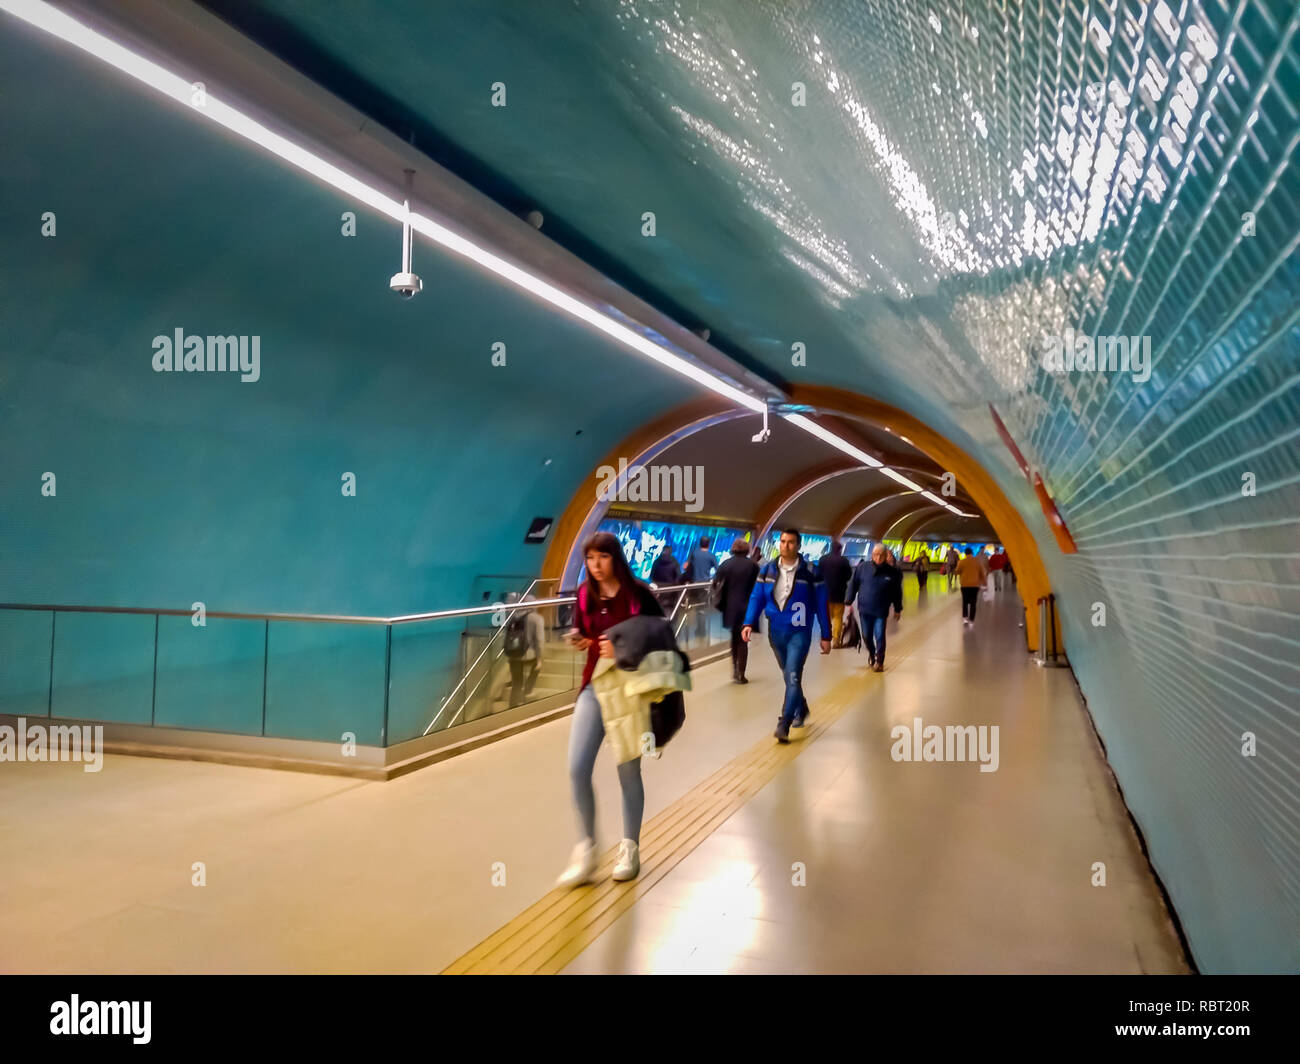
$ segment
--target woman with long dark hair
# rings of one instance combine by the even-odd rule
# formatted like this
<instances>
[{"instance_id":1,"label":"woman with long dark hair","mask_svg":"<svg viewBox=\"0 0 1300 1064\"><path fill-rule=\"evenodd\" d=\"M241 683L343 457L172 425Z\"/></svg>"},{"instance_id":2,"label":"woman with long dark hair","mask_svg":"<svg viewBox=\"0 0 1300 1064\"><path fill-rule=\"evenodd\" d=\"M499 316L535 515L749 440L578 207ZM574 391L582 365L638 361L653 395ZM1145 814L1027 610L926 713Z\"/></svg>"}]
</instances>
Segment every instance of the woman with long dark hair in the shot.
<instances>
[{"instance_id":1,"label":"woman with long dark hair","mask_svg":"<svg viewBox=\"0 0 1300 1064\"><path fill-rule=\"evenodd\" d=\"M579 589L574 629L569 635L574 648L587 650L587 659L573 715L568 760L575 807L582 837L558 883L563 886L576 886L589 881L596 868L595 803L592 775L597 754L605 732L600 706L590 684L599 657L614 657L613 644L603 635L609 628L637 614L663 616L663 609L649 588L633 576L617 536L599 531L583 545L587 579ZM631 880L639 873L639 837L644 806L644 793L639 758L617 765L622 796L623 838L612 874L615 880Z\"/></svg>"}]
</instances>

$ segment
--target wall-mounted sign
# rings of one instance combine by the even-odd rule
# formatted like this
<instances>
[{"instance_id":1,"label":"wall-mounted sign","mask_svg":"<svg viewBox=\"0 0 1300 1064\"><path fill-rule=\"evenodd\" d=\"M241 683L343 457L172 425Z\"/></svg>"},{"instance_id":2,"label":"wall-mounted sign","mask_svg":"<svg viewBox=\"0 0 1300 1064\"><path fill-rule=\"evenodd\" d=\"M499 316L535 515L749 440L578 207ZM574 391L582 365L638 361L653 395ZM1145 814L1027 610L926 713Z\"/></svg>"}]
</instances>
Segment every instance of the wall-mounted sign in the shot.
<instances>
[{"instance_id":1,"label":"wall-mounted sign","mask_svg":"<svg viewBox=\"0 0 1300 1064\"><path fill-rule=\"evenodd\" d=\"M525 538L525 543L540 543L544 541L553 524L553 517L537 517L533 519Z\"/></svg>"}]
</instances>

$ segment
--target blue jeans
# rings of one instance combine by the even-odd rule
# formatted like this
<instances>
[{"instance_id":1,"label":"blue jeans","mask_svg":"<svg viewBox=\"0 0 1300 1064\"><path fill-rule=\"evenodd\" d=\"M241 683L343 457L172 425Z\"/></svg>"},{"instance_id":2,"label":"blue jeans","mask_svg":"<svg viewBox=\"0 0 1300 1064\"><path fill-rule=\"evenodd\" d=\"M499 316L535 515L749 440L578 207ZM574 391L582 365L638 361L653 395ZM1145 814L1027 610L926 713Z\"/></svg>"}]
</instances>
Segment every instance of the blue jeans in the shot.
<instances>
[{"instance_id":1,"label":"blue jeans","mask_svg":"<svg viewBox=\"0 0 1300 1064\"><path fill-rule=\"evenodd\" d=\"M883 616L875 616L860 614L860 626L869 656L878 663L883 665L886 646L886 628L887 614Z\"/></svg>"},{"instance_id":2,"label":"blue jeans","mask_svg":"<svg viewBox=\"0 0 1300 1064\"><path fill-rule=\"evenodd\" d=\"M575 704L568 757L574 803L578 814L579 828L585 838L595 841L595 825L596 807L592 776L597 755L605 734L599 703L591 686L586 686L580 693ZM644 791L639 758L616 766L622 795L623 836L639 843L644 806Z\"/></svg>"},{"instance_id":3,"label":"blue jeans","mask_svg":"<svg viewBox=\"0 0 1300 1064\"><path fill-rule=\"evenodd\" d=\"M807 715L809 710L802 688L802 674L811 646L811 629L807 627L778 630L775 625L769 625L769 641L784 676L786 686L781 719L789 727L797 718Z\"/></svg>"}]
</instances>

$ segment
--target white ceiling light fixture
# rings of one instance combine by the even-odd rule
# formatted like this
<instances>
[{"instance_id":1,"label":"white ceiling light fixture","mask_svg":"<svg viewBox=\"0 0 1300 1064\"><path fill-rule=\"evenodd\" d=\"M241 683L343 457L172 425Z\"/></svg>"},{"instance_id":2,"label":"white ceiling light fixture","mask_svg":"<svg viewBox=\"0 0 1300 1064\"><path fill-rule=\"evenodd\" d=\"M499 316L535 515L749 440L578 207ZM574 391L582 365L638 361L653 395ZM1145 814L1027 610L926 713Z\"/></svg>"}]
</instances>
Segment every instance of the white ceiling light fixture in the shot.
<instances>
[{"instance_id":1,"label":"white ceiling light fixture","mask_svg":"<svg viewBox=\"0 0 1300 1064\"><path fill-rule=\"evenodd\" d=\"M883 464L872 456L837 436L802 414L783 414L786 420L851 457L870 467L884 470Z\"/></svg>"},{"instance_id":2,"label":"white ceiling light fixture","mask_svg":"<svg viewBox=\"0 0 1300 1064\"><path fill-rule=\"evenodd\" d=\"M925 490L918 484L888 467L872 456L842 439L803 414L783 414L786 420L851 457L878 471L913 491L921 494L944 507L957 516L969 516L931 493Z\"/></svg>"},{"instance_id":3,"label":"white ceiling light fixture","mask_svg":"<svg viewBox=\"0 0 1300 1064\"><path fill-rule=\"evenodd\" d=\"M451 252L457 254L671 370L748 409L760 413L766 406L765 402L724 381L546 281L421 214L409 211L405 205L270 129L179 76L98 33L43 0L0 0L0 8L105 62L336 189L420 233Z\"/></svg>"},{"instance_id":4,"label":"white ceiling light fixture","mask_svg":"<svg viewBox=\"0 0 1300 1064\"><path fill-rule=\"evenodd\" d=\"M919 493L925 489L908 478L887 467L882 467L881 472L888 477L903 485L913 491Z\"/></svg>"}]
</instances>

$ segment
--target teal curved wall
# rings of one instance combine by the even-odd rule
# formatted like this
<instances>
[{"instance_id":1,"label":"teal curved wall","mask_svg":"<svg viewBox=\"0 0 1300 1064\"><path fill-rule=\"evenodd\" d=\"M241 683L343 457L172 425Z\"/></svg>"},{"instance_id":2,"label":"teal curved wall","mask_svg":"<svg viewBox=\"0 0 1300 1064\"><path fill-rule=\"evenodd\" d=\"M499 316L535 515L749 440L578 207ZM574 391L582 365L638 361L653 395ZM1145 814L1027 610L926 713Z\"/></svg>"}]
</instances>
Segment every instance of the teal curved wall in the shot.
<instances>
[{"instance_id":1,"label":"teal curved wall","mask_svg":"<svg viewBox=\"0 0 1300 1064\"><path fill-rule=\"evenodd\" d=\"M1018 7L895 0L537 5L363 0L343 6L284 0L252 5L213 0L206 6L509 206L541 208L548 234L774 379L839 386L904 408L964 448L988 470L1034 531L1060 605L1070 659L1127 799L1204 971L1300 971L1299 617L1297 235L1298 8L1287 0L1054 0ZM610 444L683 396L668 379L618 355L473 278L447 279L448 299L394 303L383 282L395 268L396 230L372 219L348 251L334 233L344 204L66 56L6 34L4 143L16 146L0 205L20 270L6 270L3 382L4 506L5 597L203 598L191 586L215 587L248 607L370 608L462 602L461 572L529 564L520 540L528 517L556 510ZM222 398L201 378L123 382L117 373L147 356L147 337L193 315L271 336L294 383L268 376L265 400ZM1041 342L1066 330L1150 337L1152 376L1048 373ZM103 475L141 464L155 472L117 495L106 486L56 530L33 493L48 453ZM470 368L511 314L538 345L536 385L488 393ZM1057 502L1080 550L1061 555L1029 487L993 428L992 404ZM37 199L60 186L94 253L39 239ZM383 508L340 512L331 490L354 453L370 461L357 501L372 487ZM450 506L479 536L450 561L431 530ZM264 455L257 496L226 457L242 447ZM282 295L272 278L304 261L323 281ZM555 442L554 465L534 473L522 440ZM485 436L485 410L503 410L522 435ZM210 533L211 562L175 545ZM49 299L51 282L82 294L72 309ZM507 82L508 107L488 103L495 80ZM645 210L656 211L658 237L639 234ZM626 402L584 402L582 385ZM161 521L152 555L139 534ZM49 440L71 434L83 445L61 451ZM350 578L338 558L369 558ZM806 345L807 366L791 364L794 342Z\"/></svg>"},{"instance_id":2,"label":"teal curved wall","mask_svg":"<svg viewBox=\"0 0 1300 1064\"><path fill-rule=\"evenodd\" d=\"M417 242L415 263L426 289L407 303L387 289L400 263L400 229L300 177L101 68L6 20L0 27L1 230L6 234L0 304L0 602L212 610L393 616L470 604L479 574L537 575L546 545L523 543L533 516L559 517L576 486L629 427L695 396L676 380L616 353L598 337ZM0 710L258 733L266 682L266 734L335 741L347 730L365 744L382 740L385 629L210 619L201 631L184 618L162 618L158 631L159 688L152 690L153 617L59 614L52 676L49 614L1 612ZM452 684L463 622L432 622L395 631L389 742L421 734ZM154 372L152 339L180 327L188 334L260 336L260 378L244 383L236 373ZM357 236L341 236L344 210L357 211ZM506 342L506 367L490 364L496 341ZM41 235L45 211L55 214L55 236ZM343 473L356 476L356 497L343 495ZM41 494L46 471L56 474L54 497Z\"/></svg>"}]
</instances>

